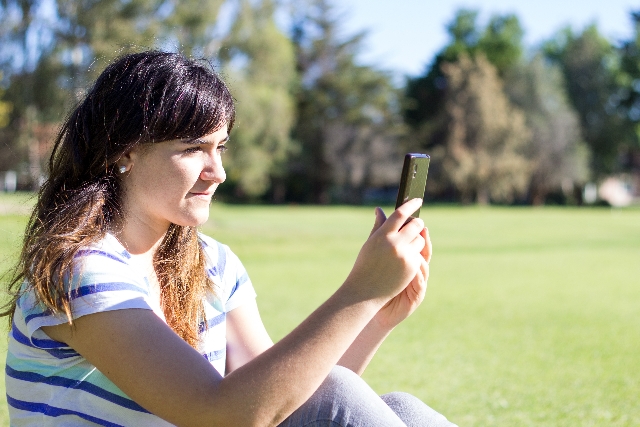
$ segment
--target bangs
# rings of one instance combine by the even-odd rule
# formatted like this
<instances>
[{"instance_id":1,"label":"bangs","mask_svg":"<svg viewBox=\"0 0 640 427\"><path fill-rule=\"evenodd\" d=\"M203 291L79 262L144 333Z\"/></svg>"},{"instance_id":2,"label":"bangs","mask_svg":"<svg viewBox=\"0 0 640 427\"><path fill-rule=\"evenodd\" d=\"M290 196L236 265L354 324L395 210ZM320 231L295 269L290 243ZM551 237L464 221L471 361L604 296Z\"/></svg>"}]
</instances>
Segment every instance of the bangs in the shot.
<instances>
[{"instance_id":1,"label":"bangs","mask_svg":"<svg viewBox=\"0 0 640 427\"><path fill-rule=\"evenodd\" d=\"M137 103L131 112L140 118L141 130L137 143L153 143L182 138L196 138L212 133L226 124L231 130L235 119L235 111L234 102L229 90L225 84L214 71L212 66L207 62L190 60L179 54L157 53L152 62L136 64L133 78Z\"/></svg>"}]
</instances>

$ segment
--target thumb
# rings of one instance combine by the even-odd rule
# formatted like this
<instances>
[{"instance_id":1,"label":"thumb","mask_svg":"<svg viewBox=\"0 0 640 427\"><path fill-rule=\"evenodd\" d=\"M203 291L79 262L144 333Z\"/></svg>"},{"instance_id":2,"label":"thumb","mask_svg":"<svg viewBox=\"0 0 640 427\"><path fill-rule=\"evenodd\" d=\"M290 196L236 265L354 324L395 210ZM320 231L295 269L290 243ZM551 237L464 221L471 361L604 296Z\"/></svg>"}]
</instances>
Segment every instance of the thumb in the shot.
<instances>
[{"instance_id":1,"label":"thumb","mask_svg":"<svg viewBox=\"0 0 640 427\"><path fill-rule=\"evenodd\" d=\"M376 207L375 212L375 220L374 225L370 234L371 236L378 229L379 229L382 224L386 221L386 216L383 211L380 207Z\"/></svg>"}]
</instances>

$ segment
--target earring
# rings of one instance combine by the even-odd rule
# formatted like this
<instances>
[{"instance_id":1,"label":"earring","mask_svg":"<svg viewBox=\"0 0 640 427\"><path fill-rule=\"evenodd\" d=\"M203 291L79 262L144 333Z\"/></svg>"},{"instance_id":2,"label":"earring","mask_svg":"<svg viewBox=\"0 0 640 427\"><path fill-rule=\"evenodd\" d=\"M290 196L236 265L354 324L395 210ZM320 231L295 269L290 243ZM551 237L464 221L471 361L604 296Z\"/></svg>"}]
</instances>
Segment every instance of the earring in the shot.
<instances>
[{"instance_id":1,"label":"earring","mask_svg":"<svg viewBox=\"0 0 640 427\"><path fill-rule=\"evenodd\" d=\"M119 169L119 173L123 174L123 172L124 174L127 170L126 166L122 165L124 166L120 166Z\"/></svg>"}]
</instances>

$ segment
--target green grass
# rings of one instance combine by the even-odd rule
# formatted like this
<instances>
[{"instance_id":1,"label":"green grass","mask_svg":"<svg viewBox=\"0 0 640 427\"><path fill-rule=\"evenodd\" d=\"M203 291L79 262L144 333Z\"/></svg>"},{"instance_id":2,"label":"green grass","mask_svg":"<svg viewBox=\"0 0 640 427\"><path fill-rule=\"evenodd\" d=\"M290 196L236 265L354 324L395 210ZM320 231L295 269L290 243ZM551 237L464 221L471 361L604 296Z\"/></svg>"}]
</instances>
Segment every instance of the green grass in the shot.
<instances>
[{"instance_id":1,"label":"green grass","mask_svg":"<svg viewBox=\"0 0 640 427\"><path fill-rule=\"evenodd\" d=\"M640 348L640 210L553 208L483 208L425 207L421 214L429 226L434 248L427 299L417 312L395 330L379 351L364 376L379 394L400 389L413 393L462 426L640 426L640 371L637 367ZM373 208L284 206L276 207L236 206L213 204L211 218L202 231L231 246L247 267L257 292L264 321L274 340L280 339L338 287L347 274L373 223ZM16 250L26 218L23 214L0 214L0 261L5 269ZM0 417L6 417L6 405L0 405Z\"/></svg>"}]
</instances>

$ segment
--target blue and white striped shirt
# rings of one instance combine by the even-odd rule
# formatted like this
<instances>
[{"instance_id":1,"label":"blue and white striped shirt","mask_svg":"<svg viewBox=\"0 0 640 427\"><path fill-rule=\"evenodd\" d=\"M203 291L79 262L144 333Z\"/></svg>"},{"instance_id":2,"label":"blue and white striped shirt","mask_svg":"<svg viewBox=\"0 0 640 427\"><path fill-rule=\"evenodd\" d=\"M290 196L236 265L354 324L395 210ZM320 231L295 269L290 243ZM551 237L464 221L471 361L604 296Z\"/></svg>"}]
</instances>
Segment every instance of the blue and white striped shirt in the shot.
<instances>
[{"instance_id":1,"label":"blue and white striped shirt","mask_svg":"<svg viewBox=\"0 0 640 427\"><path fill-rule=\"evenodd\" d=\"M34 426L166 426L170 424L153 415L134 402L91 364L66 344L52 340L40 328L68 322L64 315L54 315L37 303L32 293L26 293L19 299L10 333L6 365L6 387L11 427ZM81 264L81 274L75 276L79 283L74 284L70 297L74 318L105 311L134 308L154 310L164 320L161 310L149 296L149 282L142 272L136 267L131 256L113 235L107 234L99 244L81 251L77 256ZM242 264L229 248L204 235L200 235L200 241L207 256L207 270L215 285L216 297L208 294L205 304L205 320L199 325L202 341L200 352L224 376L226 357L226 313L256 297L255 292Z\"/></svg>"}]
</instances>

